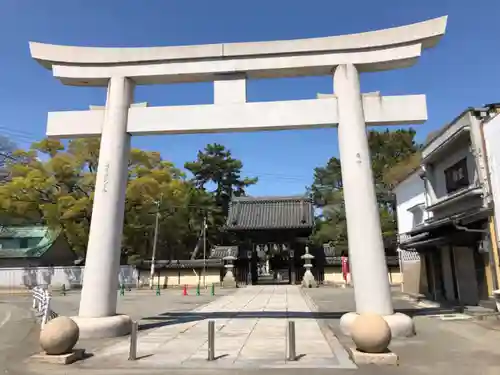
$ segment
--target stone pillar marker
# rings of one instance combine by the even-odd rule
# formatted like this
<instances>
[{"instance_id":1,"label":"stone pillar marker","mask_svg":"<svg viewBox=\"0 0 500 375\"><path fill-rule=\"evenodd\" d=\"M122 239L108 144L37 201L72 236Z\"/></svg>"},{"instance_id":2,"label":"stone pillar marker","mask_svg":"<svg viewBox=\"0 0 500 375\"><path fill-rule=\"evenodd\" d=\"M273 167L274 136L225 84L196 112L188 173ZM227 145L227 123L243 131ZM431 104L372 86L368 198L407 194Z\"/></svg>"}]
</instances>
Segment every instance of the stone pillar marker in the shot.
<instances>
[{"instance_id":1,"label":"stone pillar marker","mask_svg":"<svg viewBox=\"0 0 500 375\"><path fill-rule=\"evenodd\" d=\"M119 265L124 214L125 194L128 177L127 171L130 148L130 136L127 132L127 121L129 108L133 100L134 85L130 80L124 77L112 77L109 81L99 159L89 240L87 250L83 285L80 303L79 316L74 318L80 329L81 337L95 337L100 335L104 337L121 335L129 333L131 321L128 317L116 314Z\"/></svg>"},{"instance_id":2,"label":"stone pillar marker","mask_svg":"<svg viewBox=\"0 0 500 375\"><path fill-rule=\"evenodd\" d=\"M313 266L311 262L314 257L314 256L309 253L309 248L307 245L305 248L305 254L300 257L305 261L304 267L306 270L303 276L302 283L302 287L308 288L312 288L317 286L317 283L311 271L311 269Z\"/></svg>"},{"instance_id":3,"label":"stone pillar marker","mask_svg":"<svg viewBox=\"0 0 500 375\"><path fill-rule=\"evenodd\" d=\"M334 74L334 92L337 97L339 117L338 134L344 197L346 209L350 264L352 281L355 286L354 290L356 307L356 313L345 314L341 319L341 329L346 334L350 334L350 327L358 314L367 313L375 313L384 317L389 325L394 336L406 336L413 332L413 322L408 316L401 314L394 315L384 248L370 156L362 97L360 91L359 73L353 64L344 64L337 67Z\"/></svg>"}]
</instances>

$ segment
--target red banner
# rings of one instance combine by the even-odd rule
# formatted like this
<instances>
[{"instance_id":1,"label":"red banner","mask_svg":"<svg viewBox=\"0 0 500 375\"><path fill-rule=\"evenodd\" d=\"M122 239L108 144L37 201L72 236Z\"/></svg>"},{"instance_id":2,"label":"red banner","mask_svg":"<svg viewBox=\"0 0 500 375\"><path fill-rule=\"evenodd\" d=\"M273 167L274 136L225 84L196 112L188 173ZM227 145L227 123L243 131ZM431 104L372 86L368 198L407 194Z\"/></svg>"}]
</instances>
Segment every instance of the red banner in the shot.
<instances>
[{"instance_id":1,"label":"red banner","mask_svg":"<svg viewBox=\"0 0 500 375\"><path fill-rule=\"evenodd\" d=\"M349 272L349 266L348 257L344 256L341 257L341 262L342 272L344 280L345 281L347 282L347 280Z\"/></svg>"}]
</instances>

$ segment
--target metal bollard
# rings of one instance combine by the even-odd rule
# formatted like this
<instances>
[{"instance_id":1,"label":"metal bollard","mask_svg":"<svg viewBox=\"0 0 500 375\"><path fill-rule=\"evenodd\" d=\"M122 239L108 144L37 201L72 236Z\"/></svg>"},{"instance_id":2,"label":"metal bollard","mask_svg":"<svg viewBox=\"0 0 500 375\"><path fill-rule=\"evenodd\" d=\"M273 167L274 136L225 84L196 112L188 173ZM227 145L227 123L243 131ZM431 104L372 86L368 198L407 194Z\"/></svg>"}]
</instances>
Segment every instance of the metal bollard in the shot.
<instances>
[{"instance_id":1,"label":"metal bollard","mask_svg":"<svg viewBox=\"0 0 500 375\"><path fill-rule=\"evenodd\" d=\"M295 322L293 321L289 321L288 324L288 360L291 361L296 361L297 358L296 353L295 329Z\"/></svg>"},{"instance_id":2,"label":"metal bollard","mask_svg":"<svg viewBox=\"0 0 500 375\"><path fill-rule=\"evenodd\" d=\"M211 321L208 321L208 360L211 361L215 360L215 349L214 345L215 337L215 323L213 320L209 320Z\"/></svg>"},{"instance_id":3,"label":"metal bollard","mask_svg":"<svg viewBox=\"0 0 500 375\"><path fill-rule=\"evenodd\" d=\"M137 342L138 322L133 320L131 328L130 341L129 358L127 359L134 362L137 358Z\"/></svg>"}]
</instances>

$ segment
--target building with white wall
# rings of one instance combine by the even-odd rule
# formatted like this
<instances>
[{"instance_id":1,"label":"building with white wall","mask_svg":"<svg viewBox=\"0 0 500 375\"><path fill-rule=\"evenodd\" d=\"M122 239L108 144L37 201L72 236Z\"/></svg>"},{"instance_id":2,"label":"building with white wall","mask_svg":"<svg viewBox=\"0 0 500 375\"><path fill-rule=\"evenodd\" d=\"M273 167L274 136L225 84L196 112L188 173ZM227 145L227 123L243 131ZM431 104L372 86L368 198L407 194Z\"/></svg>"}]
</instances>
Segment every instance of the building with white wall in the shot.
<instances>
[{"instance_id":1,"label":"building with white wall","mask_svg":"<svg viewBox=\"0 0 500 375\"><path fill-rule=\"evenodd\" d=\"M498 106L493 105L482 108L469 108L438 132L423 148L420 168L409 175L394 189L398 203L398 222L400 233L399 250L415 252L419 255L419 271L413 270L411 278L414 291L438 301L444 301L466 305L476 305L489 299L493 290L498 288L496 262L490 234L490 221L493 214L493 202L489 180L488 168L484 138L482 134L482 125L490 119ZM414 281L417 273L420 278L419 282ZM403 261L407 253L401 252Z\"/></svg>"},{"instance_id":2,"label":"building with white wall","mask_svg":"<svg viewBox=\"0 0 500 375\"><path fill-rule=\"evenodd\" d=\"M420 168L410 171L408 176L403 180L394 188L394 192L397 198L397 214L399 241L405 241L409 236L405 234L416 227L423 224L428 217L428 213L425 208L426 204L425 186L420 174ZM401 272L403 276L402 291L407 293L418 294L421 289L421 284L425 279L422 275L421 259L418 252L405 250L399 248L400 266Z\"/></svg>"},{"instance_id":3,"label":"building with white wall","mask_svg":"<svg viewBox=\"0 0 500 375\"><path fill-rule=\"evenodd\" d=\"M488 173L488 180L495 214L490 222L490 229L492 244L492 256L498 281L500 281L500 263L498 250L500 246L499 241L498 231L500 227L500 143L500 108L495 106L495 110L491 112L490 119L484 122L481 127L481 132L483 136L486 153L486 162ZM496 288L500 289L500 282L497 282Z\"/></svg>"}]
</instances>

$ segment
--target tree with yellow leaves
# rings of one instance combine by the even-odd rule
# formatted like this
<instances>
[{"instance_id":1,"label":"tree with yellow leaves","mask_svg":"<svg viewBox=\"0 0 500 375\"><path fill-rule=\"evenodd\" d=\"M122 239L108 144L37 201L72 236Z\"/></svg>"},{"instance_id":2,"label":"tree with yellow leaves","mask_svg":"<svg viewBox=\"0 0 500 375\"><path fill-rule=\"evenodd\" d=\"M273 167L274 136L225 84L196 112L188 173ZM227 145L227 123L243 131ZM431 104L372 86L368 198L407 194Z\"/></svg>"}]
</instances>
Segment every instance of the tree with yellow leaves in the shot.
<instances>
[{"instance_id":1,"label":"tree with yellow leaves","mask_svg":"<svg viewBox=\"0 0 500 375\"><path fill-rule=\"evenodd\" d=\"M96 138L70 140L66 146L59 140L47 139L34 143L29 150L18 150L11 153L14 157L5 163L11 179L0 186L0 212L12 222L22 223L35 222L61 228L63 234L74 251L84 258L92 213L93 195L99 155L100 140ZM123 259L130 262L149 258L151 253L155 216L159 212L158 258L186 258L194 248L202 224L203 216L207 216L210 223L219 211L211 194L197 187L187 179L184 174L171 163L162 159L160 153L131 149L129 161L129 178L126 194L122 250Z\"/></svg>"}]
</instances>

